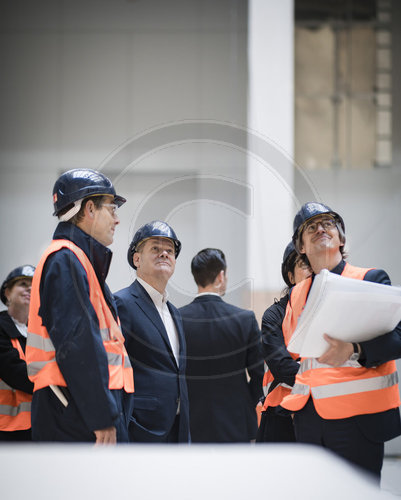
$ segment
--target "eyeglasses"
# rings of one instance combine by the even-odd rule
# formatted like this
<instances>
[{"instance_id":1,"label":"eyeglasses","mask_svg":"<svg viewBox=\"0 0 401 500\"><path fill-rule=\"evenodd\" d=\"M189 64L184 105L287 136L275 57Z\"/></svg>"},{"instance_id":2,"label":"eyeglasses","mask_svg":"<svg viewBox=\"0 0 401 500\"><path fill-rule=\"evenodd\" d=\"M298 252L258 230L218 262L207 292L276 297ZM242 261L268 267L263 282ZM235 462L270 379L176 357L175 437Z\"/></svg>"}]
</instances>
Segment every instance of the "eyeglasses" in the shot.
<instances>
[{"instance_id":1,"label":"eyeglasses","mask_svg":"<svg viewBox=\"0 0 401 500\"><path fill-rule=\"evenodd\" d=\"M105 203L101 206L104 207L106 207L110 213L113 217L117 217L117 213L116 212L118 208L118 207L116 204L112 203Z\"/></svg>"},{"instance_id":2,"label":"eyeglasses","mask_svg":"<svg viewBox=\"0 0 401 500\"><path fill-rule=\"evenodd\" d=\"M321 219L316 221L312 221L312 222L306 224L305 228L305 232L309 233L307 234L312 234L316 232L320 224L322 226L324 230L330 230L335 228L336 227L336 223L335 219L331 218L324 218L326 219Z\"/></svg>"}]
</instances>

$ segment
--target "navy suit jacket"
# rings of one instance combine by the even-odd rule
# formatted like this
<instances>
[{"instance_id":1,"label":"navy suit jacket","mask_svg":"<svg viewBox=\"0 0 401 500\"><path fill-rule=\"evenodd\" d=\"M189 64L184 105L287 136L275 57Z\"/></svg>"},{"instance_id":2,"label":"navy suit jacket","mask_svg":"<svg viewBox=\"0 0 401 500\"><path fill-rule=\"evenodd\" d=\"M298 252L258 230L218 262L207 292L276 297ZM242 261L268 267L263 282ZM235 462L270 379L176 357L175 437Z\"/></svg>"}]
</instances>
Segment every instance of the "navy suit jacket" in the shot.
<instances>
[{"instance_id":1,"label":"navy suit jacket","mask_svg":"<svg viewBox=\"0 0 401 500\"><path fill-rule=\"evenodd\" d=\"M257 421L255 409L258 401L262 394L263 362L261 352L260 333L254 313L226 303L217 295L201 295L188 305L180 308L187 344L187 379L190 407L190 418L191 438L193 442L248 442L256 437Z\"/></svg>"},{"instance_id":2,"label":"navy suit jacket","mask_svg":"<svg viewBox=\"0 0 401 500\"><path fill-rule=\"evenodd\" d=\"M167 303L178 333L180 346L178 366L172 351L166 330L159 314L149 294L136 279L130 286L117 292L115 296L118 311L125 340L125 345L133 367L135 388L134 399L134 408L129 428L130 440L136 442L165 442L168 434L172 427L176 416L178 404L180 404L179 433L179 442L189 442L189 410L187 390L185 379L185 368L186 350L181 318L177 309L171 303Z\"/></svg>"}]
</instances>

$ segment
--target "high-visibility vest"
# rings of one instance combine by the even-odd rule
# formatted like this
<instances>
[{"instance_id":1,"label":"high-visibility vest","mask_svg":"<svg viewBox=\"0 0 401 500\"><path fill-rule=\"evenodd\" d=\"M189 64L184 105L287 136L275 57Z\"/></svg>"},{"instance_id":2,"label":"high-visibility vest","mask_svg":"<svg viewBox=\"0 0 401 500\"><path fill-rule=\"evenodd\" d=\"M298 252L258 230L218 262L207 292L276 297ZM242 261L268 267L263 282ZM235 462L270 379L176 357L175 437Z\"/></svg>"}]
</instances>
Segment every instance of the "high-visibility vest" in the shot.
<instances>
[{"instance_id":1,"label":"high-visibility vest","mask_svg":"<svg viewBox=\"0 0 401 500\"><path fill-rule=\"evenodd\" d=\"M7 432L22 430L26 430L31 428L31 405L32 395L22 391L13 388L0 379L0 431L9 431ZM25 361L25 356L20 344L16 338L12 338L11 342L14 348L18 351L20 359Z\"/></svg>"},{"instance_id":2,"label":"high-visibility vest","mask_svg":"<svg viewBox=\"0 0 401 500\"><path fill-rule=\"evenodd\" d=\"M52 385L68 387L56 361L54 345L50 338L46 327L42 325L42 319L39 315L40 301L40 294L39 289L43 267L49 255L66 247L76 255L86 272L89 285L89 297L98 319L100 329L99 334L101 336L108 360L109 376L109 389L123 389L127 392L134 392L133 372L130 361L124 346L124 340L119 323L115 320L105 299L97 277L92 265L83 250L69 240L53 240L42 257L33 276L30 302L26 356L29 377L34 383L34 391Z\"/></svg>"},{"instance_id":3,"label":"high-visibility vest","mask_svg":"<svg viewBox=\"0 0 401 500\"><path fill-rule=\"evenodd\" d=\"M326 364L320 364L315 358L302 358L299 370L291 393L282 400L281 406L291 411L297 411L303 408L311 395L316 411L324 419L335 419L348 418L356 415L376 413L398 407L400 403L397 369L395 361L390 361L373 368L365 368L356 361L348 361L340 367L331 367ZM285 341L287 345L295 329L298 318L304 308L309 290L313 279L308 278L294 287L291 294L283 324L283 330ZM363 279L369 269L357 268L346 263L342 276L358 279Z\"/></svg>"},{"instance_id":4,"label":"high-visibility vest","mask_svg":"<svg viewBox=\"0 0 401 500\"><path fill-rule=\"evenodd\" d=\"M263 381L263 387L265 398L263 405L263 411L267 410L268 407L274 407L279 406L284 397L291 393L292 387L284 382L278 384L269 392L270 387L274 381L274 377L270 370L267 371L265 371ZM294 360L298 359L298 354L289 353Z\"/></svg>"}]
</instances>

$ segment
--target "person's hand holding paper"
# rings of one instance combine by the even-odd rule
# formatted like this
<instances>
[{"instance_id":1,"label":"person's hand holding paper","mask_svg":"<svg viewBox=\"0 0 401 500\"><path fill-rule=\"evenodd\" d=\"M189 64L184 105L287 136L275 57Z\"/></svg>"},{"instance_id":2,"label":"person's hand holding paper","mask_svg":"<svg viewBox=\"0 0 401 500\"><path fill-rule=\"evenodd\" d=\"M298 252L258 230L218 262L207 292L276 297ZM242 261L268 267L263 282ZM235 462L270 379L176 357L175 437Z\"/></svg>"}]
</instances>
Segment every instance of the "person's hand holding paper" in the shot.
<instances>
[{"instance_id":1,"label":"person's hand holding paper","mask_svg":"<svg viewBox=\"0 0 401 500\"><path fill-rule=\"evenodd\" d=\"M338 362L347 353L352 354L349 346L343 346L338 343L331 344L323 337L325 333L334 341L339 340L345 343L366 341L386 333L394 329L401 319L401 288L366 281L347 278L322 270L314 279L305 307L298 321L297 327L288 346L288 351L298 353L303 357L315 357L324 360L328 364L338 365L333 357L338 356ZM326 357L320 358L330 347L343 352L333 352Z\"/></svg>"}]
</instances>

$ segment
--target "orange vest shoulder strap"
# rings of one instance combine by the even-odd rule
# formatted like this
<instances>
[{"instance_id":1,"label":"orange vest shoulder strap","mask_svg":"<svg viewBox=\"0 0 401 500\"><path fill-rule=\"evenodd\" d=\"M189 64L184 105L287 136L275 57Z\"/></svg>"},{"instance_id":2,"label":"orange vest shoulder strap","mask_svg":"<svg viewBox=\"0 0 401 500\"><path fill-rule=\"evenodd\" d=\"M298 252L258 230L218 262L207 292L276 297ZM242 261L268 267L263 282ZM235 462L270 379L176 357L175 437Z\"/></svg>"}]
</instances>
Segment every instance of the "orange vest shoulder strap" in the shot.
<instances>
[{"instance_id":1,"label":"orange vest shoulder strap","mask_svg":"<svg viewBox=\"0 0 401 500\"><path fill-rule=\"evenodd\" d=\"M286 347L288 344L291 336L297 325L298 319L305 305L308 293L312 283L312 278L310 277L295 285L291 290L289 300L287 304L285 316L283 322L282 329Z\"/></svg>"},{"instance_id":2,"label":"orange vest shoulder strap","mask_svg":"<svg viewBox=\"0 0 401 500\"><path fill-rule=\"evenodd\" d=\"M372 268L362 268L354 266L348 263L347 262L342 273L340 274L344 277L363 280L368 271L374 269Z\"/></svg>"}]
</instances>

